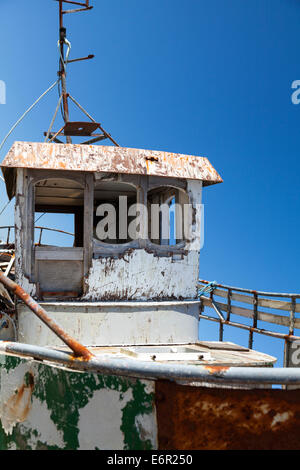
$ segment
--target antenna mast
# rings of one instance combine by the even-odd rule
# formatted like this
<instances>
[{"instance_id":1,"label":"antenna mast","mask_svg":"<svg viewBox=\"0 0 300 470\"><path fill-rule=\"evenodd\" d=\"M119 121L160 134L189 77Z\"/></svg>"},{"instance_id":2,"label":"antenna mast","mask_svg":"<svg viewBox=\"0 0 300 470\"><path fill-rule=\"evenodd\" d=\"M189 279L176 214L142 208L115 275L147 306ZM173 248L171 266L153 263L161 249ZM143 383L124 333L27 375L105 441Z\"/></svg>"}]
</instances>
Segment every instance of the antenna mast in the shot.
<instances>
[{"instance_id":1,"label":"antenna mast","mask_svg":"<svg viewBox=\"0 0 300 470\"><path fill-rule=\"evenodd\" d=\"M69 60L71 45L67 38L67 31L64 25L64 15L81 12L93 9L93 6L90 6L90 0L79 2L71 0L55 0L59 2L59 40L58 45L60 54L59 69L59 84L61 85L60 98L48 132L43 133L46 137L45 142L50 142L63 143L60 139L61 135L66 137L66 143L72 143L71 136L87 136L91 138L82 144L90 144L98 142L102 140L109 139L114 145L119 146L115 140L103 128L100 123L97 123L77 101L67 92L66 71L68 64L80 61L92 59L95 55L89 55L85 57ZM74 122L70 121L69 110L69 99L89 118L89 122ZM62 110L64 125L58 132L53 133L52 128L56 118L59 108L62 103ZM81 8L65 10L65 4L73 5ZM101 129L101 134L94 131ZM65 54L65 46L67 46L67 51Z\"/></svg>"}]
</instances>

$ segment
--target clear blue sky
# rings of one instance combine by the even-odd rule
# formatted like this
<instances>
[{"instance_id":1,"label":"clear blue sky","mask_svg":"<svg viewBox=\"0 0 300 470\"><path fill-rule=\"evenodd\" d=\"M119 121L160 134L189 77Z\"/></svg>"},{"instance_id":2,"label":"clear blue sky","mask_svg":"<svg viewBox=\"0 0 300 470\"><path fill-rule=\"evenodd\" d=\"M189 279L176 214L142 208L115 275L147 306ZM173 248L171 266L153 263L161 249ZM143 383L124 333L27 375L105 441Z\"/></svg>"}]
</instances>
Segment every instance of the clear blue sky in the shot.
<instances>
[{"instance_id":1,"label":"clear blue sky","mask_svg":"<svg viewBox=\"0 0 300 470\"><path fill-rule=\"evenodd\" d=\"M204 189L205 216L205 245L201 255L201 278L258 290L299 292L299 269L300 261L299 236L300 106L291 104L292 82L300 78L300 0L151 0L93 0L94 11L65 17L73 58L95 53L94 61L69 65L69 90L89 111L124 146L206 156L224 178L224 184ZM7 105L0 105L0 134L4 136L16 119L56 78L58 58L57 48L58 28L57 2L50 0L1 0L0 57L0 78L7 84ZM56 105L57 93L55 89L10 138L0 157L1 161L14 140L40 141L48 126ZM0 219L2 225L12 221L12 211L8 210ZM1 182L1 204L4 192Z\"/></svg>"}]
</instances>

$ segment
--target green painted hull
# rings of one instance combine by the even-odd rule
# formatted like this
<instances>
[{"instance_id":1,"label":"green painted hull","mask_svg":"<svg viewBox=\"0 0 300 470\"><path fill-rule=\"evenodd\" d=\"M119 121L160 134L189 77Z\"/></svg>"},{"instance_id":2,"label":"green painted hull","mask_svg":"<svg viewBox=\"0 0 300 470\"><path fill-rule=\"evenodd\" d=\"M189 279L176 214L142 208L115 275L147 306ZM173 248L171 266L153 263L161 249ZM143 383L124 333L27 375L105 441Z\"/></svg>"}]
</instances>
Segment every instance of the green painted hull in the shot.
<instances>
[{"instance_id":1,"label":"green painted hull","mask_svg":"<svg viewBox=\"0 0 300 470\"><path fill-rule=\"evenodd\" d=\"M91 449L107 450L111 449L144 450L156 448L156 421L154 399L154 382L111 376L107 376L85 373L76 373L34 362L30 362L13 357L0 356L0 450L68 450Z\"/></svg>"}]
</instances>

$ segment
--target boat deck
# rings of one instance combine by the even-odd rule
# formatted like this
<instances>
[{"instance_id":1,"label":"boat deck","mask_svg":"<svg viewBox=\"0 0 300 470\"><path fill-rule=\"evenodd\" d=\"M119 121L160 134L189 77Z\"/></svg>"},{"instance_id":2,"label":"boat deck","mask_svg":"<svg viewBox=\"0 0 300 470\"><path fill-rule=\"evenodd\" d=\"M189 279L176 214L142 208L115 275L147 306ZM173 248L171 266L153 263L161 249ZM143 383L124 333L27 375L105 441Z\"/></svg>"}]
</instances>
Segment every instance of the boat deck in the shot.
<instances>
[{"instance_id":1,"label":"boat deck","mask_svg":"<svg viewBox=\"0 0 300 470\"><path fill-rule=\"evenodd\" d=\"M269 355L245 348L229 342L212 342L203 341L193 344L169 345L126 346L116 347L90 347L88 348L96 358L100 358L111 357L125 360L129 358L133 360L160 363L166 363L191 364L204 366L229 367L271 367L276 363L277 359Z\"/></svg>"}]
</instances>

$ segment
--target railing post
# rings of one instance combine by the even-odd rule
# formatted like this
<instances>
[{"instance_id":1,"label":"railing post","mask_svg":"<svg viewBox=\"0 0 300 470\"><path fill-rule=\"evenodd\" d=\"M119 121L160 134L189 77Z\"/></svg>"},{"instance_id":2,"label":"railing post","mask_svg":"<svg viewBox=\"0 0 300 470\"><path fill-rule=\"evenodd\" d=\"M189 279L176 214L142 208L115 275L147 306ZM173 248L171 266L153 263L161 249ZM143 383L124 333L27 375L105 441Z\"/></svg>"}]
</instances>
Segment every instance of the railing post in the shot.
<instances>
[{"instance_id":1,"label":"railing post","mask_svg":"<svg viewBox=\"0 0 300 470\"><path fill-rule=\"evenodd\" d=\"M5 244L9 245L10 233L11 229L9 226L8 228L7 243Z\"/></svg>"},{"instance_id":2,"label":"railing post","mask_svg":"<svg viewBox=\"0 0 300 470\"><path fill-rule=\"evenodd\" d=\"M253 310L253 329L256 329L257 327L258 309L258 296L256 292L254 293ZM249 349L253 349L253 334L254 334L253 330L250 330L249 337Z\"/></svg>"},{"instance_id":3,"label":"railing post","mask_svg":"<svg viewBox=\"0 0 300 470\"><path fill-rule=\"evenodd\" d=\"M232 290L230 289L228 289L227 304L228 308L226 321L228 321L229 323L231 316L231 310L232 294Z\"/></svg>"},{"instance_id":4,"label":"railing post","mask_svg":"<svg viewBox=\"0 0 300 470\"><path fill-rule=\"evenodd\" d=\"M213 289L210 294L210 296L212 304L220 319L219 328L219 341L222 342L223 342L224 338L224 319L222 315L219 311L219 310L216 306L214 302L213 293Z\"/></svg>"},{"instance_id":5,"label":"railing post","mask_svg":"<svg viewBox=\"0 0 300 470\"><path fill-rule=\"evenodd\" d=\"M289 336L290 336L294 335L295 323L296 300L296 299L297 298L293 297L291 299L291 308L289 320L290 320L289 329ZM284 358L284 367L289 367L290 365L290 359L291 341L288 337L285 341Z\"/></svg>"},{"instance_id":6,"label":"railing post","mask_svg":"<svg viewBox=\"0 0 300 470\"><path fill-rule=\"evenodd\" d=\"M43 228L40 228L40 233L38 245L41 245L43 230Z\"/></svg>"}]
</instances>

